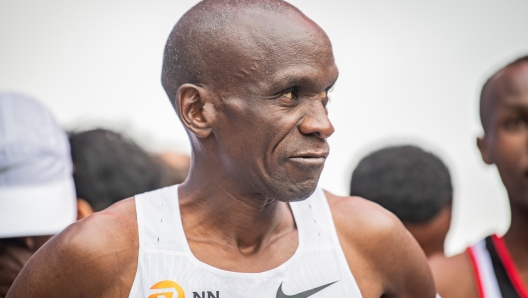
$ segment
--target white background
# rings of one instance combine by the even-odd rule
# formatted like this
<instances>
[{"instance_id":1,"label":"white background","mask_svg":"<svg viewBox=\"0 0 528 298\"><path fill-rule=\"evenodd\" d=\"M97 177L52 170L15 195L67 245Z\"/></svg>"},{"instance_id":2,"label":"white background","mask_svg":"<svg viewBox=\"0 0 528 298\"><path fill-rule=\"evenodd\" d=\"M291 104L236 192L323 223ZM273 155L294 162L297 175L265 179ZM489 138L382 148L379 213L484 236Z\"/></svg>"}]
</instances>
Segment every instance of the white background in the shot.
<instances>
[{"instance_id":1,"label":"white background","mask_svg":"<svg viewBox=\"0 0 528 298\"><path fill-rule=\"evenodd\" d=\"M330 35L341 76L331 97L330 115L337 131L330 139L332 150L321 179L321 185L336 194L347 195L350 172L360 158L371 150L387 144L415 143L438 153L451 168L455 189L455 209L452 230L448 236L447 251L451 254L461 250L468 244L493 231L505 232L509 219L507 198L495 168L483 165L475 145L475 139L481 132L478 115L478 94L483 81L498 67L519 56L528 54L528 0L454 0L434 1L412 0L345 1L331 0L319 1L295 0L291 1L320 25ZM160 83L162 53L167 36L179 17L197 1L183 0L162 1L114 0L73 1L69 0L0 0L0 90L21 92L39 99L49 107L60 122L68 129L98 126L113 128L126 133L152 151L169 149L190 153L186 135L172 110Z\"/></svg>"}]
</instances>

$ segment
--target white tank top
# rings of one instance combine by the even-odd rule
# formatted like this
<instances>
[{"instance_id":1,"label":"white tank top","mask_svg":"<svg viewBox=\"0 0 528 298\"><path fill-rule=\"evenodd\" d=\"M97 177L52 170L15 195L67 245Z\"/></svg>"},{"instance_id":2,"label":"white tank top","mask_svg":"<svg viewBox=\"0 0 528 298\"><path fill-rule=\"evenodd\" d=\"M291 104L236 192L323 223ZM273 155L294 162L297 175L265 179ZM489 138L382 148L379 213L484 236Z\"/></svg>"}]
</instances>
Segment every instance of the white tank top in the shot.
<instances>
[{"instance_id":1,"label":"white tank top","mask_svg":"<svg viewBox=\"0 0 528 298\"><path fill-rule=\"evenodd\" d=\"M308 199L290 204L297 227L299 243L297 250L291 258L276 268L260 273L249 273L231 272L216 268L200 261L192 254L185 236L180 215L177 185L135 196L139 239L139 250L137 270L129 297L154 298L288 298L334 298L338 297L361 298L361 293L350 270L338 240L331 213L325 194L321 189L317 189Z\"/></svg>"}]
</instances>

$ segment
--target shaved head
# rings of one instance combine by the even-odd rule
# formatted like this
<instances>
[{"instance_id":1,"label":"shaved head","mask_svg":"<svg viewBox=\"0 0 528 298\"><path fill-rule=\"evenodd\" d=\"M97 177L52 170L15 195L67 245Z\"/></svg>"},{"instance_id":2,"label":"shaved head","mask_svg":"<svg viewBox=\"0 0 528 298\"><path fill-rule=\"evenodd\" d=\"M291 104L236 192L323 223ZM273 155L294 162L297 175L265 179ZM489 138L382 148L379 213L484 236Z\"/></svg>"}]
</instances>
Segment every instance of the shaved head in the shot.
<instances>
[{"instance_id":1,"label":"shaved head","mask_svg":"<svg viewBox=\"0 0 528 298\"><path fill-rule=\"evenodd\" d=\"M498 101L505 92L510 93L516 91L509 87L508 81L512 79L508 76L508 71L522 64L528 64L528 56L524 56L508 64L493 74L485 83L482 88L480 98L480 117L482 126L485 132L489 131L492 116Z\"/></svg>"},{"instance_id":2,"label":"shaved head","mask_svg":"<svg viewBox=\"0 0 528 298\"><path fill-rule=\"evenodd\" d=\"M334 129L327 115L328 92L337 80L338 70L334 59L331 42L325 32L296 8L283 1L275 0L205 0L190 9L176 24L168 39L165 50L162 77L163 86L190 138L193 155L190 177L201 175L195 181L216 179L218 184L249 196L256 196L263 200L270 198L288 201L302 200L308 197L315 189L329 149L326 139L333 133ZM211 173L218 173L213 177L203 178Z\"/></svg>"},{"instance_id":3,"label":"shaved head","mask_svg":"<svg viewBox=\"0 0 528 298\"><path fill-rule=\"evenodd\" d=\"M235 76L245 76L253 69L259 68L259 63L269 59L266 49L272 43L278 24L270 22L270 15L306 25L322 32L320 28L293 6L283 1L275 0L206 0L199 3L191 9L178 21L169 37L165 48L162 75L162 83L170 100L174 104L177 90L182 84L189 83L227 90L236 85ZM261 36L254 36L253 31L257 28L275 31L269 36L271 40L261 39ZM239 57L250 56L254 62L250 65L241 65Z\"/></svg>"}]
</instances>

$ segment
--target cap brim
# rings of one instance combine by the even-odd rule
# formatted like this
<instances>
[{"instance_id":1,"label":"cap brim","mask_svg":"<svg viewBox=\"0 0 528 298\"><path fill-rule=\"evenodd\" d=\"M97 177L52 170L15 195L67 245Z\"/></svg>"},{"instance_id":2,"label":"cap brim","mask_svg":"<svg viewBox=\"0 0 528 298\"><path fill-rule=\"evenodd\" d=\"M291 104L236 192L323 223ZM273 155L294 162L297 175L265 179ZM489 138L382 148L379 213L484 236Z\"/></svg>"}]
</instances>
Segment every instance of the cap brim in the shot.
<instances>
[{"instance_id":1,"label":"cap brim","mask_svg":"<svg viewBox=\"0 0 528 298\"><path fill-rule=\"evenodd\" d=\"M30 236L53 235L58 233L76 220L77 214L75 189L72 177L65 177L64 179L50 183L33 186L22 185L15 187L4 187L0 188L0 238L6 238Z\"/></svg>"}]
</instances>

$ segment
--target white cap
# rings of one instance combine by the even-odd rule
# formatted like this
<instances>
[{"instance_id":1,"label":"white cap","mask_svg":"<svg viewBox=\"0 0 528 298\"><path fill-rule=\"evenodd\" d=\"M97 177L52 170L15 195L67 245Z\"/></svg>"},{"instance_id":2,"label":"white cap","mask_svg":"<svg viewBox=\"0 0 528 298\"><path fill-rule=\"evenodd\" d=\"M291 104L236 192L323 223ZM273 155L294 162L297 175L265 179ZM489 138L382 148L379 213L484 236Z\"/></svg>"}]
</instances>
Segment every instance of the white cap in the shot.
<instances>
[{"instance_id":1,"label":"white cap","mask_svg":"<svg viewBox=\"0 0 528 298\"><path fill-rule=\"evenodd\" d=\"M76 197L72 173L72 166L69 142L66 133L57 124L48 110L36 101L20 95L0 93L0 238L47 235L54 235L76 220Z\"/></svg>"}]
</instances>

